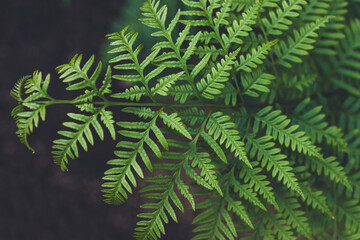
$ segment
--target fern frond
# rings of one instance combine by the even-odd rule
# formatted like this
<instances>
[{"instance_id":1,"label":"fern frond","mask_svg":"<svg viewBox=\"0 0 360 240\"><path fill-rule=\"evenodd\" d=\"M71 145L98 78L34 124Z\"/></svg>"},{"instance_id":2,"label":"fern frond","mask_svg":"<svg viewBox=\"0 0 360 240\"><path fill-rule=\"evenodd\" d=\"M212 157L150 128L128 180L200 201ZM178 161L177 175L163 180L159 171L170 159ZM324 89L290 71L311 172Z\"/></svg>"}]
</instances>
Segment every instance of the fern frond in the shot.
<instances>
[{"instance_id":1,"label":"fern frond","mask_svg":"<svg viewBox=\"0 0 360 240\"><path fill-rule=\"evenodd\" d=\"M30 74L29 76L25 76L19 79L15 84L13 88L10 92L11 97L15 99L16 101L21 102L23 101L22 93L24 89L23 90L26 81L31 77Z\"/></svg>"},{"instance_id":2,"label":"fern frond","mask_svg":"<svg viewBox=\"0 0 360 240\"><path fill-rule=\"evenodd\" d=\"M231 26L227 27L227 30L228 34L222 34L222 39L225 45L225 49L229 49L232 42L233 43L242 44L243 42L242 38L248 36L249 34L248 32L252 31L251 25L255 25L257 17L260 8L261 2L262 1L256 1L247 11L242 13L242 17L239 21L235 20L233 21Z\"/></svg>"},{"instance_id":3,"label":"fern frond","mask_svg":"<svg viewBox=\"0 0 360 240\"><path fill-rule=\"evenodd\" d=\"M105 78L102 83L102 85L99 89L99 94L103 96L103 95L108 94L110 94L112 92L110 88L111 88L112 84L112 73L111 68L109 65L106 71Z\"/></svg>"},{"instance_id":4,"label":"fern frond","mask_svg":"<svg viewBox=\"0 0 360 240\"><path fill-rule=\"evenodd\" d=\"M176 85L172 88L169 89L168 92L169 95L174 96L174 100L177 101L178 101L182 104L185 103L189 96L190 97L196 95L194 94L192 86L189 84L183 84L181 85Z\"/></svg>"},{"instance_id":5,"label":"fern frond","mask_svg":"<svg viewBox=\"0 0 360 240\"><path fill-rule=\"evenodd\" d=\"M16 133L19 138L21 143L25 144L30 151L35 152L33 148L29 144L27 139L28 135L32 133L39 123L40 119L45 122L46 108L49 103L39 103L36 101L43 100L53 100L53 98L49 96L47 92L50 81L50 77L49 73L43 80L42 72L34 71L32 76L27 76L20 79L15 86L11 91L10 94L16 101L17 99L19 105L12 110L11 114L15 121L18 129Z\"/></svg>"},{"instance_id":6,"label":"fern frond","mask_svg":"<svg viewBox=\"0 0 360 240\"><path fill-rule=\"evenodd\" d=\"M238 100L237 100L239 92L235 88L232 84L228 82L229 83L225 83L225 86L223 90L222 91L222 95L217 97L221 99L224 98L224 102L226 106L229 106L231 104L232 106L236 106Z\"/></svg>"},{"instance_id":7,"label":"fern frond","mask_svg":"<svg viewBox=\"0 0 360 240\"><path fill-rule=\"evenodd\" d=\"M271 186L269 186L270 182L267 180L265 175L261 175L259 174L262 170L261 168L257 168L255 167L259 164L253 163L252 162L253 168L254 169L251 169L245 165L244 166L241 170L239 176L239 178L243 178L244 182L248 184L250 188L252 188L257 192L263 196L270 204L274 205L276 209L280 209L277 203Z\"/></svg>"},{"instance_id":8,"label":"fern frond","mask_svg":"<svg viewBox=\"0 0 360 240\"><path fill-rule=\"evenodd\" d=\"M234 201L234 199L228 195L226 195L225 199L227 203L227 210L234 213L246 223L250 228L254 229L253 223L252 222L245 209L241 201ZM231 222L230 215L226 214L224 217L229 226L231 226ZM233 235L237 236L236 231L234 226L232 231Z\"/></svg>"},{"instance_id":9,"label":"fern frond","mask_svg":"<svg viewBox=\"0 0 360 240\"><path fill-rule=\"evenodd\" d=\"M34 150L29 144L27 139L28 135L32 133L34 129L38 126L39 122L40 119L45 120L46 111L46 107L45 105L41 105L35 104L31 110L32 111L24 111L23 106L19 105L13 109L12 114L13 117L16 122L18 129L16 133L22 143L25 144L30 151L35 152Z\"/></svg>"},{"instance_id":10,"label":"fern frond","mask_svg":"<svg viewBox=\"0 0 360 240\"><path fill-rule=\"evenodd\" d=\"M193 168L198 167L201 171L201 177L204 177L205 181L214 189L221 195L223 194L222 191L219 186L219 182L218 182L214 165L211 163L210 156L208 153L204 152L197 152L195 146L189 153L188 159L192 161L191 167ZM187 171L187 174L189 174L189 171Z\"/></svg>"},{"instance_id":11,"label":"fern frond","mask_svg":"<svg viewBox=\"0 0 360 240\"><path fill-rule=\"evenodd\" d=\"M313 156L317 157L322 158L318 148L314 145L310 141L308 136L302 131L296 131L300 127L297 125L289 125L291 121L284 115L281 115L281 110L272 110L271 106L262 109L255 115L254 130L255 134L259 130L260 122L262 125L262 127L266 126L266 135L272 136L274 140L278 140L281 145L285 145L287 147L291 146L291 148L294 152L296 150L300 153L308 154L309 156Z\"/></svg>"},{"instance_id":12,"label":"fern frond","mask_svg":"<svg viewBox=\"0 0 360 240\"><path fill-rule=\"evenodd\" d=\"M252 73L242 73L241 78L241 82L243 86L242 94L244 94L253 97L257 97L260 95L256 92L262 92L266 93L270 92L269 88L265 85L270 85L270 84L275 78L276 77L270 74L266 73L265 74L263 69L260 69L256 70Z\"/></svg>"},{"instance_id":13,"label":"fern frond","mask_svg":"<svg viewBox=\"0 0 360 240\"><path fill-rule=\"evenodd\" d=\"M90 69L94 62L94 55L92 55L86 63L81 68L82 55L76 54L71 60L68 64L64 64L56 68L58 73L61 74L60 77L64 83L68 83L69 85L65 90L78 90L82 89L87 88L93 89L98 92L96 85L96 81L97 81L101 72L102 64L103 63L99 62L91 76L89 77L88 73Z\"/></svg>"},{"instance_id":14,"label":"fern frond","mask_svg":"<svg viewBox=\"0 0 360 240\"><path fill-rule=\"evenodd\" d=\"M273 8L278 7L277 1L278 2L280 2L280 0L263 0L262 3L262 7L264 7Z\"/></svg>"},{"instance_id":15,"label":"fern frond","mask_svg":"<svg viewBox=\"0 0 360 240\"><path fill-rule=\"evenodd\" d=\"M339 115L339 127L343 129L344 131L347 130L360 129L360 101L357 97L349 96L350 97L346 98L342 106L341 105L341 109L337 110L337 112Z\"/></svg>"},{"instance_id":16,"label":"fern frond","mask_svg":"<svg viewBox=\"0 0 360 240\"><path fill-rule=\"evenodd\" d=\"M288 161L284 160L287 156L283 154L280 154L280 149L274 147L276 143L269 141L273 138L270 136L264 136L260 138L256 139L249 135L246 135L247 142L246 146L246 150L250 153L250 158L254 158L256 155L258 161L261 162L261 166L269 171L272 169L272 176L275 177L277 176L278 180L283 182L288 188L302 195L303 194L299 186L298 181L290 166Z\"/></svg>"},{"instance_id":17,"label":"fern frond","mask_svg":"<svg viewBox=\"0 0 360 240\"><path fill-rule=\"evenodd\" d=\"M137 74L135 75L114 75L113 78L119 80L124 81L128 81L134 83L141 82L144 87L146 91L148 96L151 96L148 84L152 79L161 74L165 67L161 66L157 67L147 74L145 74L145 69L155 58L158 54L160 50L159 48L155 48L143 61L141 64L139 63L138 56L143 47L142 43L134 49L134 44L137 38L138 34L134 31L127 32L129 25L119 32L111 34L107 36L110 40L113 40L110 45L117 46L108 52L118 54L110 60L109 63L118 63L114 67L115 69L130 70L136 70ZM140 99L142 93L139 93L139 87L134 87L134 88L119 94L113 94L113 96L118 97L130 99Z\"/></svg>"},{"instance_id":18,"label":"fern frond","mask_svg":"<svg viewBox=\"0 0 360 240\"><path fill-rule=\"evenodd\" d=\"M234 175L232 175L230 180L230 184L234 187L234 191L239 194L239 197L247 200L253 204L255 206L257 206L265 211L267 211L267 209L259 199L257 196L257 193L252 190L252 188L250 188L248 184L242 184L237 180L236 180Z\"/></svg>"},{"instance_id":19,"label":"fern frond","mask_svg":"<svg viewBox=\"0 0 360 240\"><path fill-rule=\"evenodd\" d=\"M135 99L138 103L140 101L142 96L146 96L148 93L144 86L139 87L136 85L133 87L131 87L125 90L124 92L112 94L111 97L116 98L120 98L129 100L134 101Z\"/></svg>"},{"instance_id":20,"label":"fern frond","mask_svg":"<svg viewBox=\"0 0 360 240\"><path fill-rule=\"evenodd\" d=\"M312 188L305 183L301 182L300 181L299 185L304 195L304 198L300 198L309 206L313 206L311 207L318 209L323 213L327 213L331 218L333 215L329 208L327 203L326 198L321 190L316 191L312 191Z\"/></svg>"},{"instance_id":21,"label":"fern frond","mask_svg":"<svg viewBox=\"0 0 360 240\"><path fill-rule=\"evenodd\" d=\"M164 124L168 126L170 128L175 130L187 138L191 140L192 138L190 134L187 130L186 127L177 113L173 113L169 115L166 113L162 111L161 111L159 115L159 117L163 120Z\"/></svg>"},{"instance_id":22,"label":"fern frond","mask_svg":"<svg viewBox=\"0 0 360 240\"><path fill-rule=\"evenodd\" d=\"M244 144L240 139L239 132L235 129L236 125L230 121L231 117L224 114L220 112L215 113L211 114L208 123L206 124L206 128L210 136L213 136L214 139L219 141L221 146L224 142L226 148L230 148L231 152L235 153L235 157L238 157L240 161L243 161L248 167L252 168L251 164L248 159L245 151Z\"/></svg>"},{"instance_id":23,"label":"fern frond","mask_svg":"<svg viewBox=\"0 0 360 240\"><path fill-rule=\"evenodd\" d=\"M230 15L231 8L233 0L223 0L221 4L220 11L216 12L216 16L213 21L214 21L215 27L215 28L219 30L220 25L229 25L229 23L227 19Z\"/></svg>"},{"instance_id":24,"label":"fern frond","mask_svg":"<svg viewBox=\"0 0 360 240\"><path fill-rule=\"evenodd\" d=\"M256 48L252 48L251 53L246 54L246 57L243 55L240 56L240 60L235 64L235 69L238 71L243 70L247 72L252 72L252 69L257 68L259 64L263 64L263 60L267 57L265 57L269 52L274 45L278 42L278 40L274 40L269 42L263 43Z\"/></svg>"},{"instance_id":25,"label":"fern frond","mask_svg":"<svg viewBox=\"0 0 360 240\"><path fill-rule=\"evenodd\" d=\"M290 94L294 92L295 89L301 92L305 92L303 91L311 86L314 86L317 79L317 76L314 74L310 75L294 76L290 76L285 73L283 73L283 74L281 77L281 81L284 88L291 91L291 93Z\"/></svg>"},{"instance_id":26,"label":"fern frond","mask_svg":"<svg viewBox=\"0 0 360 240\"><path fill-rule=\"evenodd\" d=\"M302 5L306 5L308 3L304 0L286 0L282 1L282 8L280 8L280 7L276 9L276 14L272 9L269 13L270 20L266 18L263 18L262 21L266 29L266 35L270 34L273 35L281 35L283 31L287 30L290 28L288 26L292 24L292 21L288 18L293 18L299 16L298 12L302 9Z\"/></svg>"},{"instance_id":27,"label":"fern frond","mask_svg":"<svg viewBox=\"0 0 360 240\"><path fill-rule=\"evenodd\" d=\"M209 147L213 149L217 156L225 163L227 163L227 158L224 152L220 146L207 132L202 129L200 135L201 133L201 136L209 146Z\"/></svg>"},{"instance_id":28,"label":"fern frond","mask_svg":"<svg viewBox=\"0 0 360 240\"><path fill-rule=\"evenodd\" d=\"M203 123L206 116L206 114L204 110L194 107L188 109L180 110L179 113L182 119L186 122L190 124L190 126L194 126L196 124L201 124Z\"/></svg>"},{"instance_id":29,"label":"fern frond","mask_svg":"<svg viewBox=\"0 0 360 240\"><path fill-rule=\"evenodd\" d=\"M163 158L160 150L156 143L149 136L151 128L154 128L158 115L155 115L153 119L149 123L139 122L120 122L117 124L124 128L131 129L129 130L121 130L119 133L125 137L129 138L138 139L138 142L120 141L117 145L117 147L121 147L130 150L124 151L114 151L115 155L120 158L108 161L107 164L115 166L106 171L103 180L108 181L102 185L105 199L104 201L110 204L119 205L127 199L127 192L132 193L130 183L136 188L136 180L134 175L132 169L136 172L139 177L143 178L144 175L142 170L137 161L137 156L140 156L146 167L152 172L152 165L144 146L145 142L158 158ZM146 130L142 132L132 130Z\"/></svg>"},{"instance_id":30,"label":"fern frond","mask_svg":"<svg viewBox=\"0 0 360 240\"><path fill-rule=\"evenodd\" d=\"M47 92L50 81L50 76L48 73L44 80L43 81L42 73L38 71L34 71L32 77L27 77L21 80L23 82L23 86L26 94L28 95L23 101L27 103L33 102L42 98L48 99L52 99L48 94ZM13 94L17 94L20 99L21 99L21 89L18 89L16 93Z\"/></svg>"},{"instance_id":31,"label":"fern frond","mask_svg":"<svg viewBox=\"0 0 360 240\"><path fill-rule=\"evenodd\" d=\"M328 23L324 28L319 31L320 38L316 45L315 52L322 55L336 55L336 51L334 51L332 47L337 46L341 39L345 38L343 31L345 24L345 16L348 11L347 9L348 3L347 1L339 0L331 0L329 3L330 6L327 10L327 15L332 16Z\"/></svg>"},{"instance_id":32,"label":"fern frond","mask_svg":"<svg viewBox=\"0 0 360 240\"><path fill-rule=\"evenodd\" d=\"M293 228L297 230L298 233L305 236L310 239L312 234L312 232L309 226L308 221L303 211L299 209L301 206L298 202L296 198L292 197L289 193L284 196L278 196L277 199L279 203L281 215L286 219L287 219L287 224L292 226Z\"/></svg>"},{"instance_id":33,"label":"fern frond","mask_svg":"<svg viewBox=\"0 0 360 240\"><path fill-rule=\"evenodd\" d=\"M116 133L114 123L116 122L113 119L113 115L111 111L106 111L105 109L101 109L99 113L100 113L100 118L101 120L108 130L113 140L117 139L116 138Z\"/></svg>"},{"instance_id":34,"label":"fern frond","mask_svg":"<svg viewBox=\"0 0 360 240\"><path fill-rule=\"evenodd\" d=\"M304 130L308 135L312 137L313 142L321 143L323 138L325 138L327 143L332 145L337 146L343 149L347 146L346 140L342 137L343 135L341 129L335 126L330 126L324 119L326 114L321 113L322 106L317 106L311 109L307 108L311 102L311 98L307 98L300 102L294 110L293 113L294 118L299 125L300 126L299 130Z\"/></svg>"},{"instance_id":35,"label":"fern frond","mask_svg":"<svg viewBox=\"0 0 360 240\"><path fill-rule=\"evenodd\" d=\"M231 64L232 66L235 62L234 61L240 49L237 50L231 53L223 59L216 65L217 66L212 68L212 73L207 75L206 80L204 78L199 82L196 85L199 91L201 96L207 99L214 99L214 95L218 95L221 94L221 89L225 88L224 82L228 82L229 70L231 70L232 69Z\"/></svg>"},{"instance_id":36,"label":"fern frond","mask_svg":"<svg viewBox=\"0 0 360 240\"><path fill-rule=\"evenodd\" d=\"M161 1L153 0L148 0L144 2L140 8L144 17L139 20L145 25L152 28L159 29L164 29L165 27L165 23L167 15L167 6L165 5L159 8L160 2ZM160 31L158 32L152 34L155 35L161 34Z\"/></svg>"},{"instance_id":37,"label":"fern frond","mask_svg":"<svg viewBox=\"0 0 360 240\"><path fill-rule=\"evenodd\" d=\"M142 220L137 223L138 226L135 230L135 239L157 239L161 237L161 234L165 234L165 228L163 223L167 223L169 222L167 214L176 222L177 222L176 214L173 207L170 203L170 199L181 211L184 211L184 208L175 191L175 183L181 181L179 178L179 173L177 170L174 176L165 176L159 175L155 177L145 178L144 181L152 184L143 188L141 191L143 197L153 200L160 200L155 203L146 203L141 206L141 208L150 209L154 211L152 212L141 213L136 216L141 218L145 218L147 220ZM161 191L161 193L155 193L152 191ZM159 165L159 169L163 169L161 165ZM170 169L167 165L166 169ZM176 168L174 170L179 167L173 166Z\"/></svg>"},{"instance_id":38,"label":"fern frond","mask_svg":"<svg viewBox=\"0 0 360 240\"><path fill-rule=\"evenodd\" d=\"M331 61L332 65L325 65L324 68L325 71L329 71L328 74L335 85L341 88L343 88L339 79L344 78L348 78L352 80L359 80L360 76L359 72L360 68L358 63L360 59L360 55L358 51L360 48L360 20L356 19L350 22L350 26L345 29L345 37L336 48L337 56L331 57ZM346 87L345 90L349 90ZM353 88L352 86L349 88Z\"/></svg>"},{"instance_id":39,"label":"fern frond","mask_svg":"<svg viewBox=\"0 0 360 240\"><path fill-rule=\"evenodd\" d=\"M150 90L153 97L154 96L157 94L164 96L167 96L168 94L169 88L176 83L176 82L184 73L185 72L180 72L178 73L169 75L158 80L158 83Z\"/></svg>"},{"instance_id":40,"label":"fern frond","mask_svg":"<svg viewBox=\"0 0 360 240\"><path fill-rule=\"evenodd\" d=\"M312 0L307 3L307 4L303 6L303 10L300 14L299 19L298 17L298 22L303 25L309 22L314 22L318 19L331 14L328 14L328 10L331 4L332 0Z\"/></svg>"},{"instance_id":41,"label":"fern frond","mask_svg":"<svg viewBox=\"0 0 360 240\"><path fill-rule=\"evenodd\" d=\"M81 123L71 122L67 122L63 123L64 126L71 129L72 131L64 130L66 131L58 131L58 135L59 134L65 138L54 140L53 150L52 153L54 156L54 160L55 164L59 165L63 171L67 171L68 157L74 159L79 157L79 153L78 144L86 151L88 150L88 142L92 145L94 144L93 134L90 127L92 126L95 130L101 139L103 139L103 130L100 124L97 119L100 111L99 109L97 112L89 116L81 114L69 113L68 116L73 120L80 122Z\"/></svg>"},{"instance_id":42,"label":"fern frond","mask_svg":"<svg viewBox=\"0 0 360 240\"><path fill-rule=\"evenodd\" d=\"M202 225L195 228L192 232L202 232L194 237L193 240L206 239L236 239L233 237L237 237L237 234L234 223L229 213L233 212L249 225L249 226L253 228L252 222L251 221L240 201L234 201L231 196L227 193L224 197L220 197L212 199L207 199L206 201L199 204L198 205L200 209L204 208L208 210L206 210L195 217L192 224Z\"/></svg>"},{"instance_id":43,"label":"fern frond","mask_svg":"<svg viewBox=\"0 0 360 240\"><path fill-rule=\"evenodd\" d=\"M293 233L290 226L287 223L287 222L280 213L274 214L267 213L265 216L266 221L267 219L267 223L266 227L267 229L271 229L274 234L278 236L278 239L287 240L296 240L296 238Z\"/></svg>"},{"instance_id":44,"label":"fern frond","mask_svg":"<svg viewBox=\"0 0 360 240\"><path fill-rule=\"evenodd\" d=\"M352 189L351 185L349 183L345 172L344 171L343 167L339 165L339 162L335 160L337 159L334 157L329 157L324 159L320 159L316 157L312 157L310 158L306 158L309 162L312 170L317 172L316 173L319 175L323 172L325 176L329 176L331 180L333 180L336 182L341 183L345 186L350 189Z\"/></svg>"},{"instance_id":45,"label":"fern frond","mask_svg":"<svg viewBox=\"0 0 360 240\"><path fill-rule=\"evenodd\" d=\"M343 201L335 206L338 211L337 214L338 218L337 221L344 224L346 229L353 233L358 233L360 226L360 210L359 201L354 199L355 200Z\"/></svg>"},{"instance_id":46,"label":"fern frond","mask_svg":"<svg viewBox=\"0 0 360 240\"><path fill-rule=\"evenodd\" d=\"M108 62L101 77L102 62L95 63L95 56L83 61L83 55L76 54L69 62L56 68L61 81L66 84L65 89L72 92L70 98L56 99L51 96L50 77L38 71L17 81L10 94L18 103L11 113L17 124L20 141L33 151L28 142L28 137L44 118L49 106L69 105L79 112L68 113L70 120L62 124L67 128L58 132L61 137L53 142L52 154L56 163L66 171L70 160L78 157L82 149L86 151L95 143L97 134L101 141L108 135L118 140L113 159L107 162L109 169L104 173L102 190L105 203L119 205L126 201L132 193L138 192L144 199L134 235L135 239L156 240L162 238L171 219L177 223L181 212L190 207L195 213L194 239L294 240L299 238L358 240L360 231L360 81L360 39L359 0L189 0L173 1L169 7L160 0L143 0L140 9L142 16L139 22L149 28L147 36L132 30L127 26L118 32L107 35L110 43ZM171 9L175 6L182 6L176 12ZM140 43L144 38L151 46Z\"/></svg>"},{"instance_id":47,"label":"fern frond","mask_svg":"<svg viewBox=\"0 0 360 240\"><path fill-rule=\"evenodd\" d=\"M329 19L329 17L325 17L318 19L314 22L306 24L303 28L302 26L299 31L294 30L294 39L289 36L287 45L285 41L280 41L278 45L275 46L274 51L277 57L277 63L290 69L291 65L289 61L296 63L301 63L302 59L299 56L309 55L309 50L314 49L313 44L317 41L313 38L318 38L318 34L315 31L321 27L325 26Z\"/></svg>"}]
</instances>

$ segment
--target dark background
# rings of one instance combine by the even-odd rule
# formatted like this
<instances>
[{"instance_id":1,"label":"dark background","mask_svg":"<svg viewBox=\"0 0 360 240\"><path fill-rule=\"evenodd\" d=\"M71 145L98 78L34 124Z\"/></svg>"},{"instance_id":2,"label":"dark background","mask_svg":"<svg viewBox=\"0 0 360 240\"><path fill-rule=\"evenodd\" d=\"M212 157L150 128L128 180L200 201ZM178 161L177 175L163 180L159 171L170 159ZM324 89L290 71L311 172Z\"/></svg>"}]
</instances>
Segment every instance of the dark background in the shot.
<instances>
[{"instance_id":1,"label":"dark background","mask_svg":"<svg viewBox=\"0 0 360 240\"><path fill-rule=\"evenodd\" d=\"M136 194L130 197L126 204L119 207L110 206L102 202L101 189L101 179L107 167L105 162L113 157L113 150L115 143L109 140L96 142L96 149L92 149L87 153L81 152L80 159L70 162L69 172L61 172L58 166L53 165L51 154L51 142L57 138L56 131L61 129L61 122L66 120L66 108L51 108L47 113L47 122L41 122L40 126L30 138L30 143L37 153L33 154L17 140L16 127L10 116L11 109L17 104L9 95L9 91L20 77L31 74L35 70L40 70L44 73L50 73L56 88L52 88L52 93L61 97L64 91L54 82L58 81L54 69L58 65L68 62L75 53L83 53L86 59L93 53L98 56L106 34L112 32L111 25L121 16L122 0L73 0L68 4L60 0L1 0L0 9L0 112L0 134L1 138L0 147L0 240L55 240L59 239L86 240L99 239L110 240L132 239L133 230L138 220L136 216L140 211L139 206L143 200ZM191 239L191 213L179 217L179 225L172 222L167 225L165 239Z\"/></svg>"}]
</instances>

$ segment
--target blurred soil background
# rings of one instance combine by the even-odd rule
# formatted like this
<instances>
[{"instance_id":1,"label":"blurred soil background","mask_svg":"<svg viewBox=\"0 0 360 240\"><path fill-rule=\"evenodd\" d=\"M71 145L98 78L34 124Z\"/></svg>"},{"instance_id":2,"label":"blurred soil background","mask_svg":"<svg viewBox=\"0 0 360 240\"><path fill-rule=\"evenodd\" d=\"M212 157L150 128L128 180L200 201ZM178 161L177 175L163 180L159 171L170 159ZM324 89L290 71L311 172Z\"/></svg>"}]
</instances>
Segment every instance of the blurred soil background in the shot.
<instances>
[{"instance_id":1,"label":"blurred soil background","mask_svg":"<svg viewBox=\"0 0 360 240\"><path fill-rule=\"evenodd\" d=\"M69 61L74 54L83 53L86 59L94 53L100 59L99 54L105 41L105 35L113 31L112 26L124 13L124 1L118 0L62 0L1 0L0 11L0 105L0 190L0 240L112 240L133 239L133 230L138 220L136 216L141 211L139 205L143 200L136 194L130 197L126 204L119 207L110 206L102 202L101 187L103 173L107 168L105 162L113 158L114 143L107 134L107 141L96 140L95 148L86 153L82 151L80 158L70 162L69 172L61 172L59 167L53 164L51 156L51 142L58 137L56 131L62 129L61 122L67 120L65 112L74 109L63 107L48 108L46 123L41 122L40 126L30 138L30 143L37 153L33 154L16 138L16 126L10 115L11 110L16 104L9 94L11 88L20 77L32 74L33 70L40 70L45 74L50 73L52 77L51 94L59 98L69 98L64 95L64 87L57 78L54 68ZM166 226L166 236L162 239L186 240L191 238L191 213L184 216L179 215L179 225L172 222ZM140 6L142 0L133 0L131 5ZM132 15L139 10L133 9L126 13ZM130 22L120 25L118 31Z\"/></svg>"}]
</instances>

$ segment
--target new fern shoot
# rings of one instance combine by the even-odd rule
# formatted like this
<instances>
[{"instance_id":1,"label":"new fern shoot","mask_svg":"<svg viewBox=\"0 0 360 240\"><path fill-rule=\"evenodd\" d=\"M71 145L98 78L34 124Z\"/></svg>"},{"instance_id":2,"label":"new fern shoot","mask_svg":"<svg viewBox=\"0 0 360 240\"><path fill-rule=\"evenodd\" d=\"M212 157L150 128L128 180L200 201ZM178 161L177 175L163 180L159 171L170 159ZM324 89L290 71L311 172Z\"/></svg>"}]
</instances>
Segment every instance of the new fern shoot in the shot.
<instances>
[{"instance_id":1,"label":"new fern shoot","mask_svg":"<svg viewBox=\"0 0 360 240\"><path fill-rule=\"evenodd\" d=\"M111 41L110 60L108 64L96 63L94 56L84 60L82 55L75 55L69 63L57 67L59 78L65 85L66 91L75 91L78 95L73 99L56 99L49 95L50 76L37 71L20 79L10 93L18 103L12 113L18 127L17 136L30 149L28 137L45 117L47 109L62 104L74 105L79 110L67 114L69 120L63 124L53 145L52 153L55 162L64 172L79 154L94 144L94 138L110 137L117 141L113 159L108 161L109 168L104 174L102 188L105 203L123 204L141 181L146 183L139 191L145 199L134 234L134 239L158 239L165 234L167 222L178 220L177 211L195 211L193 240L208 239L360 239L360 20L356 18L360 13L359 0L182 0L182 6L173 17L167 14L167 7L158 0L145 0L141 7L142 15L140 21L151 30L155 44L145 53L135 31L129 26L107 36ZM112 112L116 109L133 116L131 121L118 118ZM130 87L122 90L112 87L123 81Z\"/></svg>"}]
</instances>

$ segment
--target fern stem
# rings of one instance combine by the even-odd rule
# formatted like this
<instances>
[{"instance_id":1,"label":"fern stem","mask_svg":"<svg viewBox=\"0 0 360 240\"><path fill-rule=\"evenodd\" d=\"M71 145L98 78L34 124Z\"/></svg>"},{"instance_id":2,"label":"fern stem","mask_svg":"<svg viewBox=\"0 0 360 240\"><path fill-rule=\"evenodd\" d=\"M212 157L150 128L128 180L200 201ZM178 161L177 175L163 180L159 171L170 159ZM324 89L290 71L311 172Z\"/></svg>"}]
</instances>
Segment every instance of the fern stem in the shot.
<instances>
[{"instance_id":1,"label":"fern stem","mask_svg":"<svg viewBox=\"0 0 360 240\"><path fill-rule=\"evenodd\" d=\"M207 10L206 5L203 4L206 2L200 1L201 7L202 5L202 10L205 12L207 20L209 21L211 27L214 31L216 36L216 38L219 43L224 50L225 51L225 55L228 55L228 47L227 49L220 35L219 29L215 26L213 19L212 14Z\"/></svg>"},{"instance_id":2,"label":"fern stem","mask_svg":"<svg viewBox=\"0 0 360 240\"><path fill-rule=\"evenodd\" d=\"M211 104L213 103L206 104L202 103L182 104L177 104L165 103L153 102L149 103L143 102L144 103L138 102L120 102L105 100L107 101L98 101L90 102L95 105L106 106L113 106L134 107L165 107L186 108L197 107L216 108L214 109L221 108L236 108L236 105L235 107L230 105L226 106L222 104ZM37 101L38 104L54 105L55 104L63 104L80 105L88 103L86 102L83 103L75 102L72 100L55 100L51 101Z\"/></svg>"},{"instance_id":3,"label":"fern stem","mask_svg":"<svg viewBox=\"0 0 360 240\"><path fill-rule=\"evenodd\" d=\"M237 92L241 100L241 103L244 108L244 104L245 102L243 96L241 93L241 90L237 79L236 74L233 70L231 73L231 74L235 83L237 90Z\"/></svg>"},{"instance_id":4,"label":"fern stem","mask_svg":"<svg viewBox=\"0 0 360 240\"><path fill-rule=\"evenodd\" d=\"M164 23L157 17L157 14L151 3L151 1L148 1L151 8L152 14L154 15L158 25L160 26L162 33L163 31L164 36L169 42L171 46L171 47L175 52L176 55L182 66L182 68L184 71L188 79L189 84L190 84L194 91L197 98L202 101L202 99L200 95L198 90L195 85L194 80L191 76L188 69L186 62L181 56L180 50L178 49L172 39L172 37L168 32L165 27Z\"/></svg>"},{"instance_id":5,"label":"fern stem","mask_svg":"<svg viewBox=\"0 0 360 240\"><path fill-rule=\"evenodd\" d=\"M269 55L270 56L272 69L276 77L276 90L278 90L280 96L282 99L284 95L283 93L280 89L279 85L280 85L279 79L279 75L276 66L275 68L276 63L273 56L273 51L271 47ZM260 18L260 15L258 15L258 18L259 26L263 34L266 41L267 42L269 42L267 34L264 28L264 26Z\"/></svg>"}]
</instances>

